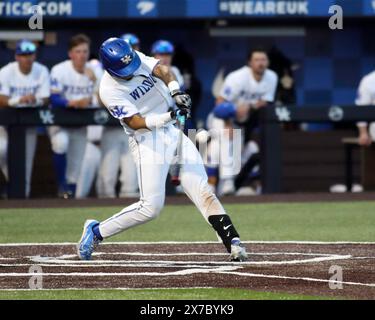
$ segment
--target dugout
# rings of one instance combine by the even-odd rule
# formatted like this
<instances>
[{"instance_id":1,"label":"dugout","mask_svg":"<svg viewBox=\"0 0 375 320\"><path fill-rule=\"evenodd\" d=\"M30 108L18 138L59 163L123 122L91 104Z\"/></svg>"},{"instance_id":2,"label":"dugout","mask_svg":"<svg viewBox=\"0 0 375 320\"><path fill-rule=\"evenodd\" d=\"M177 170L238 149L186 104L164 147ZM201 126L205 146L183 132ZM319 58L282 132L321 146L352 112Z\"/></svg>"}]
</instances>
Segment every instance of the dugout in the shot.
<instances>
[{"instance_id":1,"label":"dugout","mask_svg":"<svg viewBox=\"0 0 375 320\"><path fill-rule=\"evenodd\" d=\"M93 41L93 54L102 41L110 36L133 32L139 36L142 42L142 48L147 54L154 40L165 37L176 44L176 64L183 68L184 64L194 69L202 87L202 94L197 109L197 119L203 122L213 105L212 82L223 67L224 74L243 65L249 48L260 45L270 48L277 47L296 67L294 72L296 107L313 106L353 105L358 84L362 76L375 69L375 46L372 40L374 31L373 18L375 11L371 0L341 1L329 1L299 0L301 9L294 11L287 7L292 1L207 0L203 1L193 0L170 1L166 0L138 1L71 0L67 1L45 1L46 3L63 2L67 5L63 11L48 9L43 22L43 30L32 31L41 33L38 60L50 67L66 58L66 47L69 37L78 32L83 32L89 35ZM284 190L288 192L303 191L327 191L329 185L343 180L344 157L341 143L337 144L341 138L356 135L354 124L322 124L309 126L307 131L300 133L291 130L284 132L287 153L285 153L287 183ZM2 17L0 25L0 67L13 59L13 53L9 48L9 31L26 31L29 15L14 8L6 9L2 6ZM37 156L44 155L41 161L36 161L33 179L33 196L46 195L51 188L43 185L40 180L37 184L38 171L48 168L48 140L42 135L39 140ZM334 4L342 5L344 12L344 30L332 30L328 29L329 7ZM316 148L316 154L325 154L330 158L329 165L312 161L311 144ZM270 11L254 10L257 3L274 3L274 11ZM359 155L354 155L354 176L359 179ZM317 164L322 168L319 172L311 171ZM299 159L298 171L292 159ZM48 178L48 184L53 185L53 178ZM308 186L303 182L307 179L312 182ZM299 148L293 152L297 140ZM26 1L11 1L22 4ZM148 8L144 3L149 2ZM234 3L237 9L233 10Z\"/></svg>"}]
</instances>

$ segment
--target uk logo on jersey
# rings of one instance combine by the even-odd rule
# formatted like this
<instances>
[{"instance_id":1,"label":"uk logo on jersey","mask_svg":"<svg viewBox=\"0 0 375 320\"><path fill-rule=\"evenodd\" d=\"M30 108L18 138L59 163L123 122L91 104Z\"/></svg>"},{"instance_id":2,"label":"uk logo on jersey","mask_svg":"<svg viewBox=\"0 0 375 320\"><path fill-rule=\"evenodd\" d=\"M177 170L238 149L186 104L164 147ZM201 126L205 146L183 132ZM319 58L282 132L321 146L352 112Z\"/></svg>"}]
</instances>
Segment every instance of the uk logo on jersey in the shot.
<instances>
[{"instance_id":1,"label":"uk logo on jersey","mask_svg":"<svg viewBox=\"0 0 375 320\"><path fill-rule=\"evenodd\" d=\"M118 118L116 119L120 119L126 116L128 112L126 111L125 111L123 106L116 106L112 108L111 107L110 111L113 117Z\"/></svg>"}]
</instances>

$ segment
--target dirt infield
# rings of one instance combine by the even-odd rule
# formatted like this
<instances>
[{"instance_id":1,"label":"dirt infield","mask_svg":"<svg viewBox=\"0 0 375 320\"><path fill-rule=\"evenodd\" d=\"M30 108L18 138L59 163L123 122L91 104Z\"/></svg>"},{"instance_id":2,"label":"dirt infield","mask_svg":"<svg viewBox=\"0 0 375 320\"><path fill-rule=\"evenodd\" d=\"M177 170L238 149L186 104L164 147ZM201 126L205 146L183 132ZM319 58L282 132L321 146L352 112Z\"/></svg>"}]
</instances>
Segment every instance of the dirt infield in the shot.
<instances>
[{"instance_id":1,"label":"dirt infield","mask_svg":"<svg viewBox=\"0 0 375 320\"><path fill-rule=\"evenodd\" d=\"M371 201L375 201L375 192L364 192L362 193L344 193L340 194L328 193L304 193L282 194L275 194L255 196L226 196L219 199L225 204L248 203L257 203L310 202L326 202ZM26 200L20 199L0 200L0 208L49 208L72 207L91 207L114 206L127 206L139 200L136 198L126 198L104 199L91 198L75 200L77 199L61 199L51 198L49 199L28 199ZM178 196L170 196L166 198L166 205L181 205L192 204L190 200L184 195L180 195Z\"/></svg>"},{"instance_id":2,"label":"dirt infield","mask_svg":"<svg viewBox=\"0 0 375 320\"><path fill-rule=\"evenodd\" d=\"M249 261L242 263L230 263L220 243L108 243L100 246L91 261L81 261L76 257L74 244L0 244L0 289L28 289L33 283L37 285L36 275L43 280L38 284L45 289L82 288L171 288L204 287L239 288L263 291L369 299L375 299L375 243L320 243L286 242L254 242L246 244L250 255ZM337 272L341 267L342 279ZM338 275L332 281L333 272ZM331 289L332 285L343 289ZM43 273L34 274L35 270Z\"/></svg>"}]
</instances>

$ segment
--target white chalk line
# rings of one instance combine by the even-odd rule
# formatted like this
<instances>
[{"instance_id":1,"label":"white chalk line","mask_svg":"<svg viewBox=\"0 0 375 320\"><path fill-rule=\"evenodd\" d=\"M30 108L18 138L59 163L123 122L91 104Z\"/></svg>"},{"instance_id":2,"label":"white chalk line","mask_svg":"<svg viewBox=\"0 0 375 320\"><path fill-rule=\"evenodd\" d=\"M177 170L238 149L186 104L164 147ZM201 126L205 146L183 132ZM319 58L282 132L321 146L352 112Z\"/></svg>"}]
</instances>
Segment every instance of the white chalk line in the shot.
<instances>
[{"instance_id":1,"label":"white chalk line","mask_svg":"<svg viewBox=\"0 0 375 320\"><path fill-rule=\"evenodd\" d=\"M247 244L297 244L315 245L313 244L322 245L375 245L375 242L347 241L242 241L242 243ZM217 241L130 241L126 242L105 242L100 245L144 245L169 244L174 245L205 244L221 244ZM49 243L0 243L0 247L15 246L69 246L76 245L76 242L51 242Z\"/></svg>"},{"instance_id":2,"label":"white chalk line","mask_svg":"<svg viewBox=\"0 0 375 320\"><path fill-rule=\"evenodd\" d=\"M200 273L216 273L220 271L233 271L242 267L238 266L218 266L218 267L207 269L197 269L195 268L170 272L139 272L135 273L131 272L119 272L115 273L107 272L82 272L60 273L38 273L40 274L32 273L0 273L0 277L29 277L37 275L41 275L44 277L48 276L63 277L105 277L112 276L110 277L131 276L158 276L156 277L165 276L182 276L195 274Z\"/></svg>"},{"instance_id":3,"label":"white chalk line","mask_svg":"<svg viewBox=\"0 0 375 320\"><path fill-rule=\"evenodd\" d=\"M95 268L112 267L143 268L188 268L186 267L193 268L201 268L203 269L208 268L212 268L212 266L198 265L178 265L180 266L175 265L147 263L147 264L128 263L120 264L104 264L106 265L100 264L57 264L39 263L36 265L43 267L68 267L75 268L73 267L84 268ZM6 268L15 267L29 267L36 264L32 263L21 263L19 264L0 264L0 267L8 267Z\"/></svg>"},{"instance_id":4,"label":"white chalk line","mask_svg":"<svg viewBox=\"0 0 375 320\"><path fill-rule=\"evenodd\" d=\"M33 289L24 288L10 289L0 289L0 292L5 291L5 292L10 291L24 291L28 292L35 291L33 292L44 291L84 291L88 290L97 291L140 291L148 290L150 291L167 290L188 290L211 289L217 289L216 287L204 286L199 286L195 287L163 287L157 288L159 287L139 288L124 287L110 288L85 288L81 287L81 288L72 287L64 288L55 288L47 289L49 288Z\"/></svg>"},{"instance_id":5,"label":"white chalk line","mask_svg":"<svg viewBox=\"0 0 375 320\"><path fill-rule=\"evenodd\" d=\"M97 252L92 254L95 256L111 255L116 256L118 255L131 256L173 256L228 256L228 253L218 253L196 252L192 252L160 253L156 253L134 252ZM307 256L332 256L332 254L320 253L311 253L289 252L250 252L249 254L253 256L264 256L262 255L271 256L284 255ZM73 258L77 256L73 254L71 255L63 255L67 258Z\"/></svg>"},{"instance_id":6,"label":"white chalk line","mask_svg":"<svg viewBox=\"0 0 375 320\"><path fill-rule=\"evenodd\" d=\"M202 266L195 266L195 269L184 270L164 273L154 272L130 273L84 273L80 272L70 273L43 273L43 276L89 276L93 277L102 276L167 276L185 275L199 273L208 273L213 272L217 273L241 276L267 278L295 280L300 280L314 282L322 282L327 283L332 282L332 280L304 277L293 277L250 273L234 272L242 266L236 266L218 266L212 269L208 268L202 271ZM331 242L309 241L244 241L244 243L265 244L269 243L278 244L282 244L286 243L293 244L368 244L373 245L375 242ZM160 243L167 244L217 244L218 242L208 241L210 242L122 242L106 243L107 245L142 244L156 244ZM338 255L318 254L326 257L306 259L315 262L330 260L348 259L353 258L351 255ZM26 246L39 245L43 246L58 245L72 245L76 243L15 243L13 244L0 244L0 246ZM375 287L375 284L370 283L366 283L339 281L335 281L336 284L366 286ZM30 277L32 273L0 273L1 277ZM276 261L276 263L300 263L304 260L291 260L289 261ZM240 264L243 265L247 263L254 264L267 264L267 261L262 261L258 262L245 262ZM197 261L177 261L190 265L187 267L192 267L191 263L197 264ZM165 266L165 263L176 263L176 261L161 261L161 266ZM155 264L156 261L146 261L144 262ZM198 262L212 264L212 261ZM291 253L298 255L309 255L300 253ZM356 257L365 259L374 257ZM141 261L137 260L133 263L140 263ZM85 264L78 264L79 268ZM112 288L108 289L103 288L103 290L112 290ZM126 289L124 290L133 290L133 288ZM271 263L275 263L275 261L268 261ZM288 254L286 251L281 254ZM9 291L14 291L14 289L9 289ZM66 266L65 263L60 266ZM58 290L66 290L64 289L55 289ZM45 265L51 266L49 263ZM139 289L144 291L144 288ZM179 289L186 289L184 288L176 288Z\"/></svg>"},{"instance_id":7,"label":"white chalk line","mask_svg":"<svg viewBox=\"0 0 375 320\"><path fill-rule=\"evenodd\" d=\"M94 257L105 256L129 256L162 257L166 256L169 257L180 256L184 257L191 256L228 256L228 253L208 253L196 252L160 253L131 252L97 252L92 254ZM289 252L248 252L252 256L276 256L280 255L301 256L331 256L336 254L320 253L311 253ZM72 259L77 258L77 254L66 254L55 258L58 259ZM26 258L32 258L36 256L26 256Z\"/></svg>"},{"instance_id":8,"label":"white chalk line","mask_svg":"<svg viewBox=\"0 0 375 320\"><path fill-rule=\"evenodd\" d=\"M224 274L240 276L248 277L261 278L279 279L294 280L300 280L314 282L319 282L330 283L346 285L353 285L362 286L375 287L375 283L362 283L356 282L336 281L316 278L304 277L294 277L286 276L270 275L262 274L250 273L246 273L230 271L220 271L217 273Z\"/></svg>"},{"instance_id":9,"label":"white chalk line","mask_svg":"<svg viewBox=\"0 0 375 320\"><path fill-rule=\"evenodd\" d=\"M51 257L34 256L30 257L30 261L37 264L41 263L56 264L69 266L70 264L81 265L102 265L100 266L115 265L119 266L122 264L134 264L136 265L146 263L144 264L173 265L189 267L191 265L238 265L238 262L222 261L187 261L165 260L93 260L89 261L73 260L69 260L59 257L55 258ZM313 263L337 260L346 260L351 258L351 255L337 255L333 254L327 256L296 260L268 261L247 261L241 262L240 266L269 265L281 265Z\"/></svg>"}]
</instances>

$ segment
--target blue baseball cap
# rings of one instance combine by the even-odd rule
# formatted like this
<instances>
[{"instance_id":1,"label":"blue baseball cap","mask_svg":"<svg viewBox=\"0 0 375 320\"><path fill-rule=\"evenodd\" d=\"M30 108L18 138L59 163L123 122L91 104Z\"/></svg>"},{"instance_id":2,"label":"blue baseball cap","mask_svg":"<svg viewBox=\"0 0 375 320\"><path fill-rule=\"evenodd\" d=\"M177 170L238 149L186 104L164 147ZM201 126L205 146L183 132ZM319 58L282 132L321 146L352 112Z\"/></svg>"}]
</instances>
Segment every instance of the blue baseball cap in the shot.
<instances>
[{"instance_id":1,"label":"blue baseball cap","mask_svg":"<svg viewBox=\"0 0 375 320\"><path fill-rule=\"evenodd\" d=\"M235 117L236 113L236 108L232 103L228 102L222 102L214 108L213 112L215 117L225 120L231 119Z\"/></svg>"},{"instance_id":2,"label":"blue baseball cap","mask_svg":"<svg viewBox=\"0 0 375 320\"><path fill-rule=\"evenodd\" d=\"M21 40L17 42L16 51L16 55L26 55L33 54L35 53L37 49L36 45L32 42L28 40Z\"/></svg>"},{"instance_id":3,"label":"blue baseball cap","mask_svg":"<svg viewBox=\"0 0 375 320\"><path fill-rule=\"evenodd\" d=\"M158 40L152 45L152 49L151 50L152 54L173 54L174 52L174 47L172 43L166 40Z\"/></svg>"},{"instance_id":4,"label":"blue baseball cap","mask_svg":"<svg viewBox=\"0 0 375 320\"><path fill-rule=\"evenodd\" d=\"M138 37L134 34L128 33L122 35L121 38L129 43L132 47L135 46L140 45L140 41Z\"/></svg>"}]
</instances>

